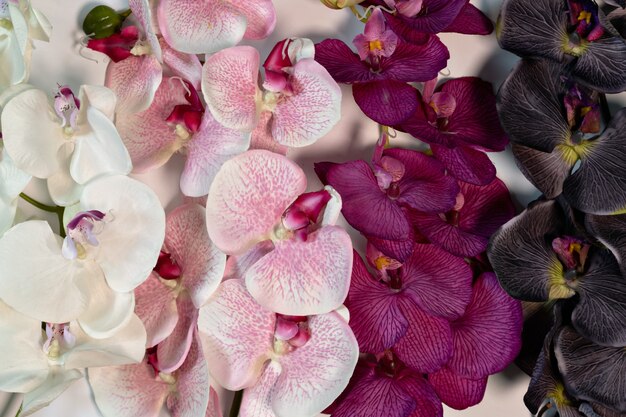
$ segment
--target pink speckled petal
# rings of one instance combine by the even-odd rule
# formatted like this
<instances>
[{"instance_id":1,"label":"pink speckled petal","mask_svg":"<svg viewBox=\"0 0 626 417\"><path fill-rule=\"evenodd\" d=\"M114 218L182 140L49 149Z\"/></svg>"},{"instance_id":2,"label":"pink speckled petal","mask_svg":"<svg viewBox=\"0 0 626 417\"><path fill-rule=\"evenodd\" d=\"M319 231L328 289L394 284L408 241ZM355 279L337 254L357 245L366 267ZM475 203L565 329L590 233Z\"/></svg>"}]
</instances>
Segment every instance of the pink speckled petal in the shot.
<instances>
[{"instance_id":1,"label":"pink speckled petal","mask_svg":"<svg viewBox=\"0 0 626 417\"><path fill-rule=\"evenodd\" d=\"M207 0L203 1L191 0L160 0L157 13L160 28L165 39L174 49L182 52L196 54L209 54L236 45L243 37L246 30L246 18L240 13L238 9L226 1L218 0Z\"/></svg>"},{"instance_id":2,"label":"pink speckled petal","mask_svg":"<svg viewBox=\"0 0 626 417\"><path fill-rule=\"evenodd\" d=\"M276 23L276 12L272 0L228 0L242 14L247 18L247 27L244 36L245 39L259 40L268 37L274 30Z\"/></svg>"},{"instance_id":3,"label":"pink speckled petal","mask_svg":"<svg viewBox=\"0 0 626 417\"><path fill-rule=\"evenodd\" d=\"M161 65L156 57L152 55L144 55L142 56L132 56L116 63L110 62L107 68L105 79L105 85L115 92L118 99L116 109L116 113L137 113L145 110L149 107L162 80L162 70Z\"/></svg>"},{"instance_id":4,"label":"pink speckled petal","mask_svg":"<svg viewBox=\"0 0 626 417\"><path fill-rule=\"evenodd\" d=\"M177 208L168 214L167 219L165 245L178 265L182 268L182 285L187 289L196 308L199 308L206 303L218 286L224 273L226 261L226 257L210 240L206 228L204 208L197 204L189 203Z\"/></svg>"},{"instance_id":5,"label":"pink speckled petal","mask_svg":"<svg viewBox=\"0 0 626 417\"><path fill-rule=\"evenodd\" d=\"M272 133L277 142L283 145L293 147L301 147L309 145L328 133L340 119L341 113L341 90L325 68L313 59L302 59L293 68L293 73L290 78L293 94L279 101L273 112Z\"/></svg>"},{"instance_id":6,"label":"pink speckled petal","mask_svg":"<svg viewBox=\"0 0 626 417\"><path fill-rule=\"evenodd\" d=\"M241 280L234 279L223 282L208 303L200 309L198 327L201 333L205 356L209 362L212 377L222 386L230 390L237 390L249 387L255 384L262 372L264 364L268 358L273 346L276 315L264 309L256 303L247 291Z\"/></svg>"},{"instance_id":7,"label":"pink speckled petal","mask_svg":"<svg viewBox=\"0 0 626 417\"><path fill-rule=\"evenodd\" d=\"M197 197L208 194L212 182L223 163L235 156L245 152L250 146L250 134L227 128L216 121L208 110L204 114L200 128L194 135L192 139L187 145L187 158L180 182L181 190L185 195Z\"/></svg>"},{"instance_id":8,"label":"pink speckled petal","mask_svg":"<svg viewBox=\"0 0 626 417\"><path fill-rule=\"evenodd\" d=\"M138 364L113 367L89 368L88 377L97 406L104 417L157 417L169 393L170 387L160 379L156 377L152 368L145 360Z\"/></svg>"},{"instance_id":9,"label":"pink speckled petal","mask_svg":"<svg viewBox=\"0 0 626 417\"><path fill-rule=\"evenodd\" d=\"M226 254L241 254L256 243L268 239L274 227L280 220L283 213L288 207L306 188L306 176L299 166L285 157L265 150L252 150L226 161L216 176L210 189L207 205L207 226L209 235L215 244Z\"/></svg>"},{"instance_id":10,"label":"pink speckled petal","mask_svg":"<svg viewBox=\"0 0 626 417\"><path fill-rule=\"evenodd\" d=\"M239 417L278 417L272 408L271 402L272 394L277 381L282 371L281 365L276 361L269 361L265 367L261 376L257 383L244 391Z\"/></svg>"},{"instance_id":11,"label":"pink speckled petal","mask_svg":"<svg viewBox=\"0 0 626 417\"><path fill-rule=\"evenodd\" d=\"M139 22L143 32L143 35L148 42L151 48L151 52L160 62L162 59L162 52L160 44L152 24L153 22L152 12L149 0L129 0L129 6L135 19Z\"/></svg>"},{"instance_id":12,"label":"pink speckled petal","mask_svg":"<svg viewBox=\"0 0 626 417\"><path fill-rule=\"evenodd\" d=\"M209 391L210 387L207 361L203 355L201 343L196 331L194 335L189 351L189 353L184 363L176 374L177 381L176 383L177 393L169 396L167 400L167 405L171 412L173 417L195 417L204 415L209 405Z\"/></svg>"},{"instance_id":13,"label":"pink speckled petal","mask_svg":"<svg viewBox=\"0 0 626 417\"><path fill-rule=\"evenodd\" d=\"M202 69L202 65L197 55L193 54L188 54L180 52L174 49L166 42L162 38L158 38L162 49L163 61L166 66L163 71L167 71L167 75L171 75L178 76L185 80L189 81L193 86L195 88L199 90L201 85Z\"/></svg>"},{"instance_id":14,"label":"pink speckled petal","mask_svg":"<svg viewBox=\"0 0 626 417\"><path fill-rule=\"evenodd\" d=\"M152 347L159 343L171 334L175 327L178 320L178 311L175 298L175 294L173 290L162 283L159 279L157 274L153 272L149 278L135 290L135 302L136 300L135 312L143 322L147 333L147 339L146 348Z\"/></svg>"},{"instance_id":15,"label":"pink speckled petal","mask_svg":"<svg viewBox=\"0 0 626 417\"><path fill-rule=\"evenodd\" d=\"M198 311L193 304L188 293L184 291L176 298L179 317L176 326L171 334L162 342L157 345L157 354L160 372L171 373L180 368L188 354L191 348L196 321L198 316Z\"/></svg>"},{"instance_id":16,"label":"pink speckled petal","mask_svg":"<svg viewBox=\"0 0 626 417\"><path fill-rule=\"evenodd\" d=\"M160 85L150 106L147 110L139 113L118 113L116 125L121 137L131 156L134 172L143 172L163 165L180 146L174 128L165 121L176 105L188 104L185 98L185 90L181 82L167 77Z\"/></svg>"},{"instance_id":17,"label":"pink speckled petal","mask_svg":"<svg viewBox=\"0 0 626 417\"><path fill-rule=\"evenodd\" d=\"M209 396L209 402L205 416L206 417L224 417L221 409L220 400L218 395L216 391L213 387L210 387Z\"/></svg>"},{"instance_id":18,"label":"pink speckled petal","mask_svg":"<svg viewBox=\"0 0 626 417\"><path fill-rule=\"evenodd\" d=\"M264 307L281 314L292 315L305 315L322 314L335 310L342 304L348 293L352 268L352 246L350 238L346 231L336 226L326 226L308 236L306 242L293 239L277 242L275 249L252 266L245 275L246 285L252 296Z\"/></svg>"},{"instance_id":19,"label":"pink speckled petal","mask_svg":"<svg viewBox=\"0 0 626 417\"><path fill-rule=\"evenodd\" d=\"M333 402L346 387L357 363L359 352L358 344L348 324L339 314L334 312L327 314L309 317L309 325L311 339L303 346L287 354L279 359L283 369L276 383L271 400L272 407L277 416L299 415L313 416L321 412Z\"/></svg>"},{"instance_id":20,"label":"pink speckled petal","mask_svg":"<svg viewBox=\"0 0 626 417\"><path fill-rule=\"evenodd\" d=\"M250 145L250 149L264 149L278 154L287 155L288 147L280 144L275 140L272 134L272 126L271 122L274 115L269 111L263 111L260 116L259 121L252 134Z\"/></svg>"},{"instance_id":21,"label":"pink speckled petal","mask_svg":"<svg viewBox=\"0 0 626 417\"><path fill-rule=\"evenodd\" d=\"M228 257L226 264L226 270L224 274L224 280L236 278L241 279L250 267L265 255L274 250L274 244L270 239L257 244L241 255L233 256Z\"/></svg>"},{"instance_id":22,"label":"pink speckled petal","mask_svg":"<svg viewBox=\"0 0 626 417\"><path fill-rule=\"evenodd\" d=\"M217 121L229 128L250 132L254 129L258 121L261 92L258 86L260 59L258 51L251 46L239 46L223 50L207 58L203 67L202 82L202 91L208 107Z\"/></svg>"}]
</instances>

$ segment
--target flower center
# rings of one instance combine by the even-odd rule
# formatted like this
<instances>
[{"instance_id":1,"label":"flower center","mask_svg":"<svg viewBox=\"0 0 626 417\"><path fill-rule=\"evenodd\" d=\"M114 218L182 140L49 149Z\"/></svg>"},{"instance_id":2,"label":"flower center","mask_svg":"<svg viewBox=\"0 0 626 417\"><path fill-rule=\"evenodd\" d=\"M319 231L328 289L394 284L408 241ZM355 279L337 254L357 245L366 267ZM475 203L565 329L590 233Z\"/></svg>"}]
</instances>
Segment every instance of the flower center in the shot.
<instances>
[{"instance_id":1,"label":"flower center","mask_svg":"<svg viewBox=\"0 0 626 417\"><path fill-rule=\"evenodd\" d=\"M80 101L74 94L70 87L66 86L62 86L58 85L58 90L54 97L54 108L57 115L62 121L61 126L68 137L73 135L77 127L76 123L80 107Z\"/></svg>"},{"instance_id":2,"label":"flower center","mask_svg":"<svg viewBox=\"0 0 626 417\"><path fill-rule=\"evenodd\" d=\"M404 367L402 363L395 355L392 351L386 349L386 351L376 356L377 361L376 366L376 371L379 375L394 378L403 367Z\"/></svg>"},{"instance_id":3,"label":"flower center","mask_svg":"<svg viewBox=\"0 0 626 417\"><path fill-rule=\"evenodd\" d=\"M569 236L555 238L552 242L552 248L565 268L565 278L569 280L575 279L578 275L583 273L590 245L577 238Z\"/></svg>"},{"instance_id":4,"label":"flower center","mask_svg":"<svg viewBox=\"0 0 626 417\"><path fill-rule=\"evenodd\" d=\"M97 210L90 210L92 211L81 212L76 215L68 224L66 228L67 234L63 242L62 251L63 256L67 259L85 259L87 255L87 248L90 246L95 247L100 246L96 236L101 233L105 225L112 220L111 215L107 215Z\"/></svg>"},{"instance_id":5,"label":"flower center","mask_svg":"<svg viewBox=\"0 0 626 417\"><path fill-rule=\"evenodd\" d=\"M306 241L308 234L315 230L321 213L325 208L332 197L328 191L324 190L307 193L300 195L288 209L284 213L282 219L282 226L289 231L295 233L296 238L301 240Z\"/></svg>"},{"instance_id":6,"label":"flower center","mask_svg":"<svg viewBox=\"0 0 626 417\"><path fill-rule=\"evenodd\" d=\"M180 140L182 146L184 146L200 128L205 109L199 97L198 93L191 83L185 80L179 79L186 91L185 98L188 104L183 104L175 106L170 114L166 119L167 124L175 126L175 132Z\"/></svg>"},{"instance_id":7,"label":"flower center","mask_svg":"<svg viewBox=\"0 0 626 417\"><path fill-rule=\"evenodd\" d=\"M600 97L598 93L579 86L574 83L568 90L563 99L564 107L565 107L568 124L572 132L579 132L582 134L598 134L601 128L600 105Z\"/></svg>"},{"instance_id":8,"label":"flower center","mask_svg":"<svg viewBox=\"0 0 626 417\"><path fill-rule=\"evenodd\" d=\"M56 324L50 323L45 324L46 339L42 348L47 355L49 360L52 364L56 364L59 362L63 352L71 349L75 345L76 341L75 336L70 331L70 327L69 323Z\"/></svg>"},{"instance_id":9,"label":"flower center","mask_svg":"<svg viewBox=\"0 0 626 417\"><path fill-rule=\"evenodd\" d=\"M178 279L182 275L182 271L181 267L177 264L174 258L168 253L161 250L156 266L152 269L162 278L168 280L173 280Z\"/></svg>"},{"instance_id":10,"label":"flower center","mask_svg":"<svg viewBox=\"0 0 626 417\"><path fill-rule=\"evenodd\" d=\"M576 35L574 39L575 42L577 37L579 41L583 40L591 42L595 41L601 38L604 33L604 29L601 24L598 14L599 13L598 6L596 3L590 0L568 0L569 12L569 30L572 35Z\"/></svg>"},{"instance_id":11,"label":"flower center","mask_svg":"<svg viewBox=\"0 0 626 417\"><path fill-rule=\"evenodd\" d=\"M311 336L309 328L308 319L306 316L290 316L277 314L276 321L276 325L274 337L274 352L279 355L283 355L305 345L309 340Z\"/></svg>"}]
</instances>

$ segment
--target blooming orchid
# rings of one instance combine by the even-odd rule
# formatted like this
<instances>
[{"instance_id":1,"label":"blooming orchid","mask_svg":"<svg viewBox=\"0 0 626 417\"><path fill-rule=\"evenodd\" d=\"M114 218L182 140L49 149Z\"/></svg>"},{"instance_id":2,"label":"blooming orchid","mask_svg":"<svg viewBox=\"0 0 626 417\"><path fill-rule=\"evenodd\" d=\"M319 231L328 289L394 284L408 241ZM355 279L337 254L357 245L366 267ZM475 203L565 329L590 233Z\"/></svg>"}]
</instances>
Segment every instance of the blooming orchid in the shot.
<instances>
[{"instance_id":1,"label":"blooming orchid","mask_svg":"<svg viewBox=\"0 0 626 417\"><path fill-rule=\"evenodd\" d=\"M86 185L77 206L73 208L76 213L66 225L67 235L64 239L54 234L47 222L35 220L18 224L8 231L0 241L0 270L12 272L0 277L2 288L1 299L20 313L44 322L65 323L77 320L83 330L92 337L105 338L114 334L131 319L135 305L133 290L146 279L155 264L164 238L165 218L159 200L148 187L127 177L112 176L92 181Z\"/></svg>"},{"instance_id":2,"label":"blooming orchid","mask_svg":"<svg viewBox=\"0 0 626 417\"><path fill-rule=\"evenodd\" d=\"M281 42L273 51L264 64L266 76L262 91L259 87L259 52L250 46L241 46L225 49L207 58L203 68L202 90L208 107L217 121L228 128L258 134L266 129L278 144L290 147L301 147L310 145L329 132L340 119L341 92L340 88L324 68L313 59L314 51L310 39L288 39ZM237 80L234 86L232 80Z\"/></svg>"}]
</instances>

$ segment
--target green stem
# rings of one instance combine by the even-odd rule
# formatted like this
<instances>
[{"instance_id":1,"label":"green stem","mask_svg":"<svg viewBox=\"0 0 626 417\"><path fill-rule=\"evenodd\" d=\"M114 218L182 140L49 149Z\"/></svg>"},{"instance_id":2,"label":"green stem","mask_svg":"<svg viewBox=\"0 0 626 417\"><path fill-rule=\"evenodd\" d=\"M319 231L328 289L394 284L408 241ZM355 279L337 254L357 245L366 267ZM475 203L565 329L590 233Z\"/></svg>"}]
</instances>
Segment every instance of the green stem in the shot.
<instances>
[{"instance_id":1,"label":"green stem","mask_svg":"<svg viewBox=\"0 0 626 417\"><path fill-rule=\"evenodd\" d=\"M19 417L23 409L23 403L21 403L19 408L15 417Z\"/></svg>"},{"instance_id":2,"label":"green stem","mask_svg":"<svg viewBox=\"0 0 626 417\"><path fill-rule=\"evenodd\" d=\"M235 392L234 396L229 415L229 417L238 417L240 409L243 396L243 390L242 390Z\"/></svg>"},{"instance_id":3,"label":"green stem","mask_svg":"<svg viewBox=\"0 0 626 417\"><path fill-rule=\"evenodd\" d=\"M24 193L20 193L20 197L27 202L40 210L56 214L58 219L59 227L59 235L65 239L66 235L63 223L64 207L47 205L40 202L31 197Z\"/></svg>"}]
</instances>

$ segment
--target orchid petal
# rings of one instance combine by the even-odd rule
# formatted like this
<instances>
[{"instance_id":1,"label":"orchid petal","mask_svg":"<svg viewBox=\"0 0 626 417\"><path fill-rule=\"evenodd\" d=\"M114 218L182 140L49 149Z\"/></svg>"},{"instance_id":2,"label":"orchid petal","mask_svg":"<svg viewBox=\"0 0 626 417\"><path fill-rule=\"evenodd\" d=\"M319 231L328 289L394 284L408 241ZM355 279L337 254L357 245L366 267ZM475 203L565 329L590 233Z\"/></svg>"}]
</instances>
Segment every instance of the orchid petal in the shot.
<instances>
[{"instance_id":1,"label":"orchid petal","mask_svg":"<svg viewBox=\"0 0 626 417\"><path fill-rule=\"evenodd\" d=\"M266 111L261 112L258 123L252 132L250 142L250 149L263 149L283 155L287 155L288 147L280 144L276 141L272 133L272 123L273 116L272 112L266 110Z\"/></svg>"},{"instance_id":2,"label":"orchid petal","mask_svg":"<svg viewBox=\"0 0 626 417\"><path fill-rule=\"evenodd\" d=\"M439 398L448 406L458 410L462 410L479 403L483 398L485 393L487 382L487 376L475 379L463 377L444 367L438 371L429 375L429 381L434 388Z\"/></svg>"},{"instance_id":3,"label":"orchid petal","mask_svg":"<svg viewBox=\"0 0 626 417\"><path fill-rule=\"evenodd\" d=\"M185 54L174 49L165 41L161 38L159 38L160 45L162 49L164 63L173 75L177 76L191 83L193 87L199 90L201 85L202 71L202 65L197 55L191 54Z\"/></svg>"},{"instance_id":4,"label":"orchid petal","mask_svg":"<svg viewBox=\"0 0 626 417\"><path fill-rule=\"evenodd\" d=\"M570 176L570 172L577 161L567 157L568 153L566 148L560 147L555 147L551 153L547 153L517 144L513 144L512 149L518 167L525 177L549 199L553 199L559 196L563 191L563 187L564 181Z\"/></svg>"},{"instance_id":5,"label":"orchid petal","mask_svg":"<svg viewBox=\"0 0 626 417\"><path fill-rule=\"evenodd\" d=\"M442 30L442 32L449 32L467 34L488 35L493 31L494 27L490 19L481 11L475 6L470 3L466 3L452 23Z\"/></svg>"},{"instance_id":6,"label":"orchid petal","mask_svg":"<svg viewBox=\"0 0 626 417\"><path fill-rule=\"evenodd\" d=\"M404 82L390 79L363 83L353 84L353 95L357 104L366 115L373 120L383 125L391 126L399 124L414 114L418 107L418 92L414 87Z\"/></svg>"},{"instance_id":7,"label":"orchid petal","mask_svg":"<svg viewBox=\"0 0 626 417\"><path fill-rule=\"evenodd\" d=\"M283 213L288 207L306 188L306 177L298 165L284 157L264 150L253 150L237 156L229 160L224 164L212 183L207 204L207 226L210 238L225 254L240 254L257 242L268 238L273 228L279 221Z\"/></svg>"},{"instance_id":8,"label":"orchid petal","mask_svg":"<svg viewBox=\"0 0 626 417\"><path fill-rule=\"evenodd\" d=\"M274 250L255 263L245 274L246 285L251 294L263 307L280 314L295 315L309 315L326 313L336 309L342 304L348 292L352 267L352 245L349 235L342 228L335 226L326 226L308 235L307 241L288 240L276 242ZM292 262L297 258L301 262Z\"/></svg>"},{"instance_id":9,"label":"orchid petal","mask_svg":"<svg viewBox=\"0 0 626 417\"><path fill-rule=\"evenodd\" d=\"M606 216L587 215L585 218L585 225L591 234L599 239L613 254L616 258L619 264L623 276L626 271L626 214Z\"/></svg>"},{"instance_id":10,"label":"orchid petal","mask_svg":"<svg viewBox=\"0 0 626 417\"><path fill-rule=\"evenodd\" d=\"M432 144L431 147L434 156L443 163L450 175L462 181L477 185L486 185L492 182L496 176L496 167L485 153L465 146L460 146L453 148L449 148Z\"/></svg>"},{"instance_id":11,"label":"orchid petal","mask_svg":"<svg viewBox=\"0 0 626 417\"><path fill-rule=\"evenodd\" d=\"M76 182L73 178L70 172L70 165L72 160L73 150L71 146L63 146L58 153L61 168L47 179L47 186L50 196L54 203L60 206L67 206L75 204L80 200L84 186Z\"/></svg>"},{"instance_id":12,"label":"orchid petal","mask_svg":"<svg viewBox=\"0 0 626 417\"><path fill-rule=\"evenodd\" d=\"M626 90L626 76L618 69L626 65L624 57L626 53L626 44L623 37L614 36L607 38L600 39L588 43L584 52L576 61L574 65L573 74L579 82L601 92L608 93L618 93Z\"/></svg>"},{"instance_id":13,"label":"orchid petal","mask_svg":"<svg viewBox=\"0 0 626 417\"><path fill-rule=\"evenodd\" d=\"M23 400L20 415L27 416L46 407L57 398L72 384L76 381L84 377L83 372L75 369L69 370L62 370L57 368L53 368L44 382L35 389L25 394Z\"/></svg>"},{"instance_id":14,"label":"orchid petal","mask_svg":"<svg viewBox=\"0 0 626 417\"><path fill-rule=\"evenodd\" d=\"M146 347L149 348L154 346L161 342L172 333L178 320L178 313L175 295L171 288L160 282L157 273L152 273L148 279L135 290L136 304L135 311L144 324L147 332L147 342Z\"/></svg>"},{"instance_id":15,"label":"orchid petal","mask_svg":"<svg viewBox=\"0 0 626 417\"><path fill-rule=\"evenodd\" d=\"M184 292L177 297L178 320L175 327L170 335L162 342L157 345L157 354L159 366L159 371L167 373L171 373L180 368L189 353L192 344L195 326L197 321L198 313L188 293Z\"/></svg>"},{"instance_id":16,"label":"orchid petal","mask_svg":"<svg viewBox=\"0 0 626 417\"><path fill-rule=\"evenodd\" d=\"M28 66L20 47L19 42L12 30L2 27L0 30L0 63L3 63L0 67L0 91L1 91L13 85L26 81L28 74Z\"/></svg>"},{"instance_id":17,"label":"orchid petal","mask_svg":"<svg viewBox=\"0 0 626 417\"><path fill-rule=\"evenodd\" d=\"M232 279L241 279L250 267L256 263L259 260L270 252L274 250L274 245L271 240L268 240L260 242L241 255L229 256L226 263L226 269L223 280Z\"/></svg>"},{"instance_id":18,"label":"orchid petal","mask_svg":"<svg viewBox=\"0 0 626 417\"><path fill-rule=\"evenodd\" d=\"M106 116L109 120L113 121L115 117L115 109L117 101L117 98L112 90L103 86L89 85L82 85L80 88L78 99L81 104L78 117L77 118L79 125L82 121L89 122L87 110L91 108L95 108Z\"/></svg>"},{"instance_id":19,"label":"orchid petal","mask_svg":"<svg viewBox=\"0 0 626 417\"><path fill-rule=\"evenodd\" d=\"M316 61L323 65L331 75L337 82L351 84L357 82L364 82L373 80L375 78L366 63L360 59L358 55L353 52L348 45L337 39L327 39L315 45L315 57Z\"/></svg>"},{"instance_id":20,"label":"orchid petal","mask_svg":"<svg viewBox=\"0 0 626 417\"><path fill-rule=\"evenodd\" d=\"M141 56L132 56L116 63L111 61L107 68L105 79L105 85L109 88L114 91L118 99L116 108L116 112L120 114L129 114L138 113L145 110L149 107L162 80L162 70L161 65L156 57L152 55L145 55Z\"/></svg>"},{"instance_id":21,"label":"orchid petal","mask_svg":"<svg viewBox=\"0 0 626 417\"><path fill-rule=\"evenodd\" d=\"M243 39L258 40L267 38L274 30L276 23L276 12L272 0L256 0L252 1L246 0L229 0L229 3L237 9L242 14L246 17L247 25L246 31Z\"/></svg>"},{"instance_id":22,"label":"orchid petal","mask_svg":"<svg viewBox=\"0 0 626 417\"><path fill-rule=\"evenodd\" d=\"M153 28L153 19L151 6L149 0L129 0L129 6L135 18L139 23L146 38L151 48L151 52L157 59L160 63L162 60L162 51L157 37Z\"/></svg>"},{"instance_id":23,"label":"orchid petal","mask_svg":"<svg viewBox=\"0 0 626 417\"><path fill-rule=\"evenodd\" d=\"M243 396L240 413L240 417L277 417L276 413L272 410L271 400L275 385L282 371L280 363L276 361L269 361L264 368L260 378L255 385L245 390Z\"/></svg>"},{"instance_id":24,"label":"orchid petal","mask_svg":"<svg viewBox=\"0 0 626 417\"><path fill-rule=\"evenodd\" d=\"M216 120L228 128L251 132L258 123L261 92L258 86L260 59L258 51L250 46L239 46L223 50L207 58L203 67L202 90L207 105Z\"/></svg>"}]
</instances>

